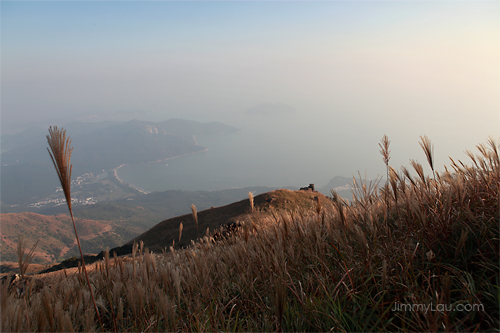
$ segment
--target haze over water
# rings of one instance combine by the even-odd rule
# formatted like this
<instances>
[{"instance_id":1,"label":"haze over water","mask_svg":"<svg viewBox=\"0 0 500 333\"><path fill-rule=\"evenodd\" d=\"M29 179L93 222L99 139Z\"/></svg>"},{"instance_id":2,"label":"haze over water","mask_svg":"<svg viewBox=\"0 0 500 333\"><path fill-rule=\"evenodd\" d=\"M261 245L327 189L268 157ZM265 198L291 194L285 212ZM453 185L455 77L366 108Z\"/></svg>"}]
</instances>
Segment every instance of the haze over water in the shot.
<instances>
[{"instance_id":1,"label":"haze over water","mask_svg":"<svg viewBox=\"0 0 500 333\"><path fill-rule=\"evenodd\" d=\"M99 121L118 115L113 119L165 120L175 117L203 122L218 121L240 128L241 132L234 135L199 139L209 152L187 156L148 167L159 168L157 172L144 172L144 165L123 167L118 173L133 184L150 190L183 189L214 189L255 185L284 186L304 186L312 182L320 186L337 175L349 177L366 171L369 178L386 174L377 143L385 133L391 140L391 163L394 167L407 166L410 158L418 160L430 172L418 142L420 135L428 135L435 147L435 164L439 170L449 162L448 156L466 161L465 149L475 150L475 145L486 141L489 135L498 137L500 130L500 8L499 1L423 2L342 2L33 2L1 1L2 49L2 79L1 122L2 134L12 133L32 125L60 125L73 120ZM271 115L247 115L244 111L262 103L280 103L290 106L296 112Z\"/></svg>"},{"instance_id":2,"label":"haze over water","mask_svg":"<svg viewBox=\"0 0 500 333\"><path fill-rule=\"evenodd\" d=\"M241 114L227 122L240 129L240 132L197 139L198 144L207 148L207 151L153 163L128 164L117 170L120 179L147 191L184 190L217 190L229 188L253 186L286 187L301 187L313 183L318 187L325 186L334 176L365 178L373 179L380 176L385 176L385 166L379 151L380 137L364 128L363 122L346 116L336 115L334 111L329 119L317 117L312 114L296 112L290 114L258 115ZM403 143L395 141L391 143L391 165L397 168L403 165L409 167L409 159L415 159L423 164L426 172L430 172L425 156L418 143L420 132L408 128ZM448 155L440 147L441 142L433 140L436 150L436 169L443 171L442 164L449 164ZM458 146L454 154L464 155ZM409 146L405 146L404 142L413 141Z\"/></svg>"},{"instance_id":3,"label":"haze over water","mask_svg":"<svg viewBox=\"0 0 500 333\"><path fill-rule=\"evenodd\" d=\"M176 158L156 163L132 164L121 167L118 171L118 176L123 180L149 191L158 191L170 189L195 190L216 190L235 187L258 186L283 187L288 186L299 187L314 183L320 186L324 185L339 172L346 172L346 166L333 154L341 152L341 147L336 148L332 142L326 141L315 142L315 132L322 126L308 126L303 122L294 122L292 118L298 118L297 115L291 115L292 120L282 116L253 116L247 115L245 124L240 124L241 131L237 133L201 138L197 140L199 145L206 147L208 151Z\"/></svg>"}]
</instances>

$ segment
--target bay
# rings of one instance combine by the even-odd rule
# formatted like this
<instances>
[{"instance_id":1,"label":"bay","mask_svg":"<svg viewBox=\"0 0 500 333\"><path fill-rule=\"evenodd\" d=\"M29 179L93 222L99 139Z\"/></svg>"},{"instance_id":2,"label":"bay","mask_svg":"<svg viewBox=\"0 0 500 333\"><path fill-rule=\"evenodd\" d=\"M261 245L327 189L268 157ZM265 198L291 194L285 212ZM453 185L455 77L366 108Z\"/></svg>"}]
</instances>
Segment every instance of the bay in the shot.
<instances>
[{"instance_id":1,"label":"bay","mask_svg":"<svg viewBox=\"0 0 500 333\"><path fill-rule=\"evenodd\" d=\"M352 137L353 127L347 126L345 122L327 122L323 119L304 114L293 114L286 117L280 116L242 117L225 122L242 130L236 133L197 138L198 144L206 148L204 152L187 155L153 163L126 164L117 170L117 175L121 180L146 191L187 190L191 191L202 190L210 191L251 186L260 186L296 188L306 186L312 183L318 187L325 186L334 176L344 176L349 177L356 174L358 170L372 169L374 165L383 164L374 162L378 160L377 140L370 138L369 142L374 146L369 153L359 154L360 150L352 149L353 139L348 146L345 138ZM358 135L359 145L365 146L363 135Z\"/></svg>"}]
</instances>

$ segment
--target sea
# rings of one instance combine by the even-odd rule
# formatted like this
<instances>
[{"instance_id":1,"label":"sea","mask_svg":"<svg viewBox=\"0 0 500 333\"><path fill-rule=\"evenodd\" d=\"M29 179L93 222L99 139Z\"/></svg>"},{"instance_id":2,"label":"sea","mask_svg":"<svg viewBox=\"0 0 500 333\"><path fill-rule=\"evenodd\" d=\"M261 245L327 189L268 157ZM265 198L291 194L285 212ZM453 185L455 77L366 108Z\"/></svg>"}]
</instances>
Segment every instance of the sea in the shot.
<instances>
[{"instance_id":1,"label":"sea","mask_svg":"<svg viewBox=\"0 0 500 333\"><path fill-rule=\"evenodd\" d=\"M228 123L241 130L235 133L197 138L198 145L205 147L206 151L178 157L154 163L149 162L124 165L117 170L117 175L121 180L147 192L157 191L178 190L194 191L199 190L211 191L252 186L265 186L279 188L297 188L307 186L312 183L317 187L325 186L335 176L351 176L356 172L352 162L359 161L359 154L353 154L350 148L343 143L349 130L342 126L328 126L307 117L285 117L278 115L270 116L249 117L238 122ZM375 156L379 152L375 148Z\"/></svg>"}]
</instances>

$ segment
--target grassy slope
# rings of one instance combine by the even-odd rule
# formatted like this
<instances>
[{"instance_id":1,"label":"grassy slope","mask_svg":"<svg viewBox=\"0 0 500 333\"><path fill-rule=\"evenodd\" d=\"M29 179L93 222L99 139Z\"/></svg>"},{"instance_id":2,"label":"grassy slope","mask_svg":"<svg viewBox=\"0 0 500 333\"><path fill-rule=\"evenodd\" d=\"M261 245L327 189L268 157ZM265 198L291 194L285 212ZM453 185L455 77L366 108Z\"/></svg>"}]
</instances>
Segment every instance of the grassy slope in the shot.
<instances>
[{"instance_id":1,"label":"grassy slope","mask_svg":"<svg viewBox=\"0 0 500 333\"><path fill-rule=\"evenodd\" d=\"M155 192L145 195L137 196L128 200L119 200L111 202L105 202L83 208L75 208L75 215L82 218L113 221L118 219L123 220L122 226L137 226L141 227L143 232L153 227L161 221L190 212L190 205L195 204L200 210L225 205L235 201L246 197L248 192L261 193L266 192L272 189L267 187L250 187L239 189L231 189L216 191L190 191L172 190L161 192Z\"/></svg>"},{"instance_id":2,"label":"grassy slope","mask_svg":"<svg viewBox=\"0 0 500 333\"><path fill-rule=\"evenodd\" d=\"M330 200L319 192L307 191L293 191L285 189L281 189L256 196L254 200L254 211L250 212L250 205L248 199L220 207L207 209L198 213L199 225L199 234L192 213L164 220L149 230L138 236L122 246L110 247L110 253L117 252L121 255L129 254L134 243L141 243L149 250L159 253L172 247L178 249L190 245L206 234L213 235L226 225L233 222L242 223L249 220L257 220L267 216L274 216L278 211L303 210L309 210L318 208L318 199L322 205L331 206ZM49 271L55 271L70 267L76 267L80 261L78 258L73 257L65 260L59 264L50 267ZM89 255L84 261L88 263L103 259L101 255ZM183 224L182 240L179 242L179 224ZM172 192L182 192L180 191L168 191Z\"/></svg>"},{"instance_id":3,"label":"grassy slope","mask_svg":"<svg viewBox=\"0 0 500 333\"><path fill-rule=\"evenodd\" d=\"M193 203L201 209L224 205L237 199L246 197L248 192L261 193L271 189L266 187L252 187L248 188L216 191L175 191L156 192L146 195L135 196L131 201L126 199L77 207L74 212L76 218L82 222L77 222L77 227L79 231L87 225L94 225L99 226L96 230L112 227L114 234L110 235L106 234L100 237L94 237L90 240L83 240L83 252L96 254L106 248L110 249L121 245L149 229L165 218L177 216L190 211L190 204ZM1 214L2 222L2 251L1 260L4 271L7 262L16 261L16 248L17 238L20 233L24 234L28 244L33 244L40 239L35 260L36 263L51 263L77 255L79 251L74 247L61 257L60 253L70 244L74 244L74 234L68 214L67 205L59 205L56 209L46 210L44 214L22 212L16 213ZM116 186L113 193L119 193ZM75 188L74 193L78 193L78 188ZM214 229L215 225L209 228Z\"/></svg>"},{"instance_id":4,"label":"grassy slope","mask_svg":"<svg viewBox=\"0 0 500 333\"><path fill-rule=\"evenodd\" d=\"M1 250L2 262L10 261L17 262L17 236L22 233L30 246L39 241L35 254L34 263L52 263L63 258L79 255L70 217L64 214L49 216L32 213L12 213L10 214L1 214L2 228ZM141 230L126 229L113 222L82 219L77 218L76 222L82 245L87 253L97 253L105 249L119 246Z\"/></svg>"},{"instance_id":5,"label":"grassy slope","mask_svg":"<svg viewBox=\"0 0 500 333\"><path fill-rule=\"evenodd\" d=\"M212 208L198 212L198 220L199 236L204 236L208 227L210 235L222 225L228 224L232 222L244 221L249 219L256 218L263 214L269 213L273 210L291 210L300 209L309 210L317 206L316 197L325 205L330 201L322 194L318 192L308 191L294 191L283 189L265 193L254 197L254 213L251 215L249 199L242 200L222 207ZM127 243L130 243L143 241L144 246L155 252L161 252L164 248L168 249L175 241L176 247L190 245L192 240L198 239L198 232L192 213L165 220L161 222L149 230ZM179 228L181 222L183 225L181 240L179 243Z\"/></svg>"},{"instance_id":6,"label":"grassy slope","mask_svg":"<svg viewBox=\"0 0 500 333\"><path fill-rule=\"evenodd\" d=\"M500 162L497 144L491 140L488 146L479 146L480 156L472 156L472 167L452 161L450 171L428 177L419 163L411 162L418 176L414 177L404 169L402 173L392 170L389 184L380 188L360 183L354 190L353 200L349 204L334 195L331 202L315 209L314 201L304 197L303 203L310 202L310 210L300 209L283 199L281 207L270 214L256 213L243 221L243 226L234 237L216 243L209 236L185 250L174 250L166 255L134 251L132 258L105 259L91 274L93 289L100 303L102 326L97 322L81 273L42 276L27 282L29 288L21 289L21 283L0 287L2 331L90 331L102 329L106 331L444 331L498 331L500 310L499 281L499 218ZM401 309L401 305L435 307L430 311ZM439 310L439 305L446 306L450 310ZM239 203L243 208L248 202Z\"/></svg>"}]
</instances>

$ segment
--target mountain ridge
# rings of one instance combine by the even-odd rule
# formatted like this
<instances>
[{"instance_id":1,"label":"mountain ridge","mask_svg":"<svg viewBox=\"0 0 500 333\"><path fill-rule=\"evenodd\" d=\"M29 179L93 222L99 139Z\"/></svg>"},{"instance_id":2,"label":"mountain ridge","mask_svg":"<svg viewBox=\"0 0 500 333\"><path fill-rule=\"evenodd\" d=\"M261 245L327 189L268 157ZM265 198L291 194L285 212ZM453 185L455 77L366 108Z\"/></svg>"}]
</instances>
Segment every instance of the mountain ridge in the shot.
<instances>
[{"instance_id":1,"label":"mountain ridge","mask_svg":"<svg viewBox=\"0 0 500 333\"><path fill-rule=\"evenodd\" d=\"M306 211L317 207L319 200L321 208L331 206L328 198L319 192L310 190L300 190L296 191L285 189L272 190L253 197L254 207L252 211L249 198L218 207L213 207L203 210L197 212L198 223L195 223L193 214L187 214L164 220L154 226L142 234L129 241L124 245L129 245L141 242L152 251L159 252L167 248L174 244L178 247L182 247L190 245L192 241L207 234L213 234L218 228L232 224L238 224L243 223L251 219L253 214L259 214L270 215L284 211L302 209ZM182 234L179 241L179 224L183 223Z\"/></svg>"},{"instance_id":2,"label":"mountain ridge","mask_svg":"<svg viewBox=\"0 0 500 333\"><path fill-rule=\"evenodd\" d=\"M119 255L131 254L133 243L142 243L143 247L157 253L168 251L172 247L176 249L184 248L206 235L214 237L222 237L229 232L235 232L237 228L245 224L251 223L252 219L261 219L266 216L271 219L283 214L301 214L305 212L321 209L323 211L332 209L331 200L319 192L311 190L299 190L278 189L254 196L254 206L253 211L248 198L218 207L211 207L197 212L198 226L194 220L193 214L184 214L166 219L156 224L151 228L126 242L109 250L111 255L115 252ZM73 267L79 263L79 258L72 257L65 260L59 264L46 269L42 273L55 271L64 268ZM85 261L91 263L104 257L104 250L95 255L86 255ZM179 232L179 226L183 225L181 234Z\"/></svg>"}]
</instances>

